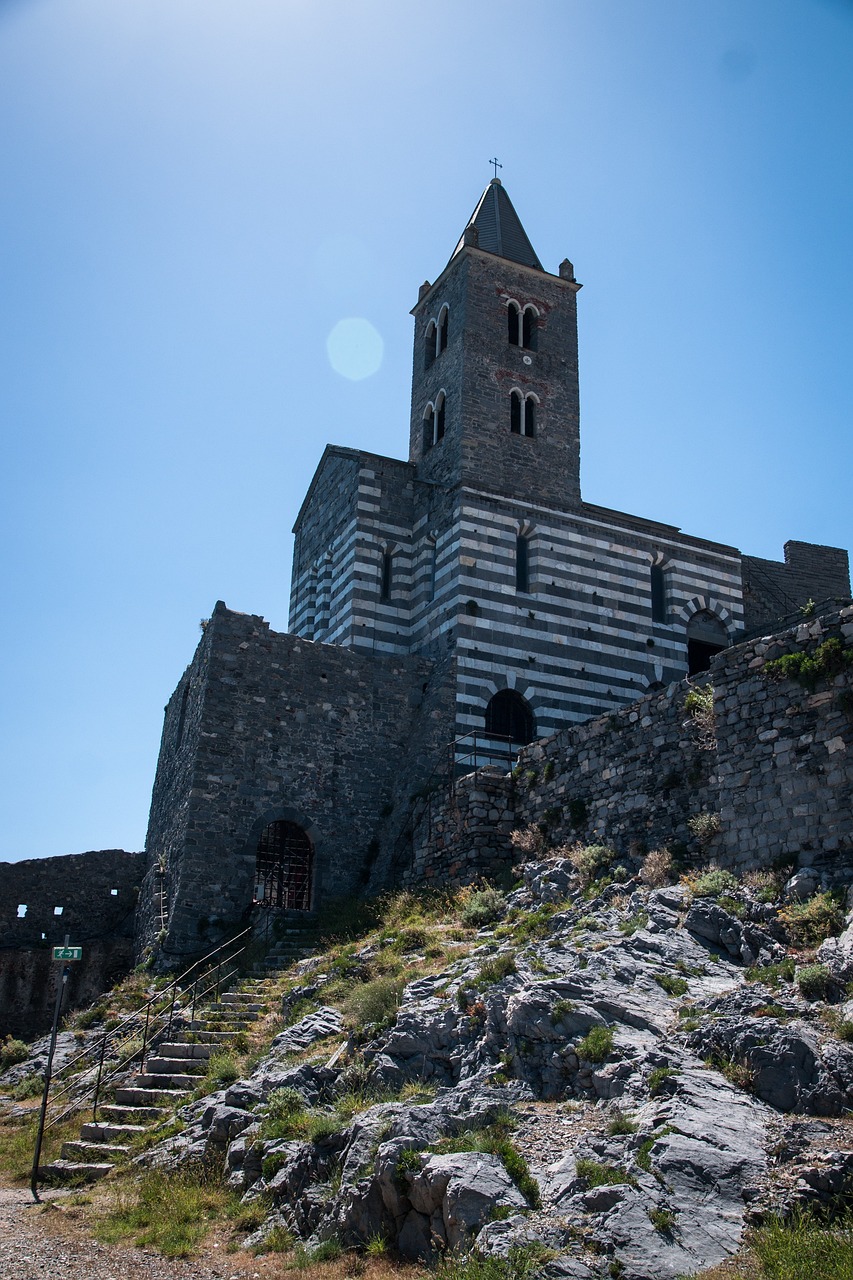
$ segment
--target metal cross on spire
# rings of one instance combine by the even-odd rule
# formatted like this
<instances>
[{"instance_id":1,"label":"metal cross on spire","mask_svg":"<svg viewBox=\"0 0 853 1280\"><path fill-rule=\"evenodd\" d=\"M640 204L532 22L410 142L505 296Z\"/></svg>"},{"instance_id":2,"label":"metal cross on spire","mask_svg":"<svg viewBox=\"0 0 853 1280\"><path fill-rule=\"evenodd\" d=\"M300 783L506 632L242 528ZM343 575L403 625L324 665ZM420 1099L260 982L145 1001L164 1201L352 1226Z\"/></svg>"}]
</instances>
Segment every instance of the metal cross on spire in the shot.
<instances>
[{"instance_id":1,"label":"metal cross on spire","mask_svg":"<svg viewBox=\"0 0 853 1280\"><path fill-rule=\"evenodd\" d=\"M498 162L496 158L492 158L494 159L490 159L489 163L494 166L495 170L495 180L497 177L497 172L498 168L502 169L503 165Z\"/></svg>"}]
</instances>

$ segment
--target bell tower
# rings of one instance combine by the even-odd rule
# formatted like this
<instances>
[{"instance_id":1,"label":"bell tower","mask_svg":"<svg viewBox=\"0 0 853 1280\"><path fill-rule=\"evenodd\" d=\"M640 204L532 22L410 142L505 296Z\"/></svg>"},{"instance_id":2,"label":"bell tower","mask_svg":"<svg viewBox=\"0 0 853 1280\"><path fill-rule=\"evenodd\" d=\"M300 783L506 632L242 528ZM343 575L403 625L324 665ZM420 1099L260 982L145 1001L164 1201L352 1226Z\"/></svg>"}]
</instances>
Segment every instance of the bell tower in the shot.
<instances>
[{"instance_id":1,"label":"bell tower","mask_svg":"<svg viewBox=\"0 0 853 1280\"><path fill-rule=\"evenodd\" d=\"M579 407L576 297L579 288L570 261L563 261L556 276L544 270L499 178L487 185L448 264L433 284L424 283L414 310L415 328L409 461L417 465L419 478L450 486L459 484L520 500L565 508L579 502Z\"/></svg>"}]
</instances>

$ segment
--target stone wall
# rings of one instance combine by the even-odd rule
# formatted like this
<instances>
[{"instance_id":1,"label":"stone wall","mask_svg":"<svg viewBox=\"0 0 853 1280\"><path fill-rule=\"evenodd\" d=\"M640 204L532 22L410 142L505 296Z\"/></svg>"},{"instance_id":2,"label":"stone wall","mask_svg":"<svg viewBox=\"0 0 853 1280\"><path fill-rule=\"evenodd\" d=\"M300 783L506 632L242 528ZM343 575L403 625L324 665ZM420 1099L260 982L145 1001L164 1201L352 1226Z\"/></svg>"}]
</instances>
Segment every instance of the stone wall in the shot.
<instances>
[{"instance_id":1,"label":"stone wall","mask_svg":"<svg viewBox=\"0 0 853 1280\"><path fill-rule=\"evenodd\" d=\"M742 644L715 657L708 677L672 685L625 708L566 730L522 749L512 776L471 775L457 782L451 797L438 791L414 831L411 883L466 882L488 876L511 860L510 830L534 824L546 832L550 844L576 841L606 843L625 853L676 844L682 855L696 862L711 860L742 869L787 860L804 866L853 854L853 661L853 608L849 607L806 621L783 633ZM814 655L830 637L838 637L848 655L842 671L820 677L813 691L794 680L773 678L765 666L775 658L800 651ZM707 682L714 687L714 725L711 735L684 702L692 690ZM699 839L689 821L700 815L717 815L719 832Z\"/></svg>"},{"instance_id":2,"label":"stone wall","mask_svg":"<svg viewBox=\"0 0 853 1280\"><path fill-rule=\"evenodd\" d=\"M151 945L160 930L157 897L161 866L167 899L165 951L171 959L201 951L238 922L251 905L258 838L266 825L279 819L295 822L307 832L316 850L313 901L362 892L395 838L395 796L416 790L432 767L434 751L447 739L453 692L434 680L435 664L424 658L369 655L276 632L260 617L232 612L219 602L193 662L167 709L147 841L149 868L140 918L139 946ZM185 707L183 734L178 733L181 706ZM422 754L415 757L409 747L420 741Z\"/></svg>"},{"instance_id":3,"label":"stone wall","mask_svg":"<svg viewBox=\"0 0 853 1280\"><path fill-rule=\"evenodd\" d=\"M72 964L65 1009L85 1005L125 975L133 963L134 912L144 869L144 854L115 850L101 851L0 864L0 1035L33 1036L51 1026L56 975L61 966L52 962L52 947L63 943L67 934L72 945L83 946L83 960Z\"/></svg>"},{"instance_id":4,"label":"stone wall","mask_svg":"<svg viewBox=\"0 0 853 1280\"><path fill-rule=\"evenodd\" d=\"M848 552L839 548L790 540L784 544L784 563L751 556L743 556L743 582L745 627L748 632L773 623L805 605L811 599L818 603L835 598L845 599L850 596Z\"/></svg>"}]
</instances>

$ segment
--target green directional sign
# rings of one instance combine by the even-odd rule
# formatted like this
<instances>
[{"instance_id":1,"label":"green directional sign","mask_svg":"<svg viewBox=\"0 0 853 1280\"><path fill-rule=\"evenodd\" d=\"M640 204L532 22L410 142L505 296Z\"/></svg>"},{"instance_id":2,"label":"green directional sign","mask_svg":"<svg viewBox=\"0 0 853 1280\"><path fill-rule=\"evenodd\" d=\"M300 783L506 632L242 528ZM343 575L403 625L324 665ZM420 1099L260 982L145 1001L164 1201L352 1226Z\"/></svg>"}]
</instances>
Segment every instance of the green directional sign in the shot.
<instances>
[{"instance_id":1,"label":"green directional sign","mask_svg":"<svg viewBox=\"0 0 853 1280\"><path fill-rule=\"evenodd\" d=\"M53 946L53 960L74 961L82 959L82 947L58 946Z\"/></svg>"}]
</instances>

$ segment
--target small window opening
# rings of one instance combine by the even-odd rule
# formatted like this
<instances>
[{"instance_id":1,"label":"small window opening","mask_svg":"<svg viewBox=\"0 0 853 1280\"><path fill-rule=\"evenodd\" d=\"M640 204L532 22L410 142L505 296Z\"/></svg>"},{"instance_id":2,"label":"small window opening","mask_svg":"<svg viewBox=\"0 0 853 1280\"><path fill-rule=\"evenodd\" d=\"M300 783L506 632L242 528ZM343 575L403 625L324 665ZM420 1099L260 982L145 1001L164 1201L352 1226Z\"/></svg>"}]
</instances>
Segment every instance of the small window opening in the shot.
<instances>
[{"instance_id":1,"label":"small window opening","mask_svg":"<svg viewBox=\"0 0 853 1280\"><path fill-rule=\"evenodd\" d=\"M17 918L22 919L26 916L28 908L27 904L19 904L17 908Z\"/></svg>"},{"instance_id":2,"label":"small window opening","mask_svg":"<svg viewBox=\"0 0 853 1280\"><path fill-rule=\"evenodd\" d=\"M656 622L665 623L667 619L666 578L664 569L660 564L653 564L650 570L650 585L652 620Z\"/></svg>"},{"instance_id":3,"label":"small window opening","mask_svg":"<svg viewBox=\"0 0 853 1280\"><path fill-rule=\"evenodd\" d=\"M701 610L690 619L687 628L688 675L693 675L709 669L712 657L728 646L728 635L722 622L709 610Z\"/></svg>"},{"instance_id":4,"label":"small window opening","mask_svg":"<svg viewBox=\"0 0 853 1280\"><path fill-rule=\"evenodd\" d=\"M508 340L510 344L516 346L520 345L520 317L518 304L511 302L508 305Z\"/></svg>"},{"instance_id":5,"label":"small window opening","mask_svg":"<svg viewBox=\"0 0 853 1280\"><path fill-rule=\"evenodd\" d=\"M538 350L538 314L532 306L525 307L523 315L522 336L522 346L527 349L534 351Z\"/></svg>"},{"instance_id":6,"label":"small window opening","mask_svg":"<svg viewBox=\"0 0 853 1280\"><path fill-rule=\"evenodd\" d=\"M61 906L54 906L54 916L57 917L62 916L64 908Z\"/></svg>"},{"instance_id":7,"label":"small window opening","mask_svg":"<svg viewBox=\"0 0 853 1280\"><path fill-rule=\"evenodd\" d=\"M516 592L529 593L529 539L520 534L516 539L516 559L515 566Z\"/></svg>"},{"instance_id":8,"label":"small window opening","mask_svg":"<svg viewBox=\"0 0 853 1280\"><path fill-rule=\"evenodd\" d=\"M118 896L119 891L118 888L111 888L110 891L111 896Z\"/></svg>"},{"instance_id":9,"label":"small window opening","mask_svg":"<svg viewBox=\"0 0 853 1280\"><path fill-rule=\"evenodd\" d=\"M41 932L41 940L45 940L46 938L46 934L45 932Z\"/></svg>"},{"instance_id":10,"label":"small window opening","mask_svg":"<svg viewBox=\"0 0 853 1280\"><path fill-rule=\"evenodd\" d=\"M536 400L531 396L527 396L524 402L524 409L523 434L528 437L534 437L536 433Z\"/></svg>"},{"instance_id":11,"label":"small window opening","mask_svg":"<svg viewBox=\"0 0 853 1280\"><path fill-rule=\"evenodd\" d=\"M393 554L387 551L382 554L380 600L386 601L390 599L393 582Z\"/></svg>"},{"instance_id":12,"label":"small window opening","mask_svg":"<svg viewBox=\"0 0 853 1280\"><path fill-rule=\"evenodd\" d=\"M438 348L439 354L447 349L448 341L449 310L446 306L442 311L439 321Z\"/></svg>"},{"instance_id":13,"label":"small window opening","mask_svg":"<svg viewBox=\"0 0 853 1280\"><path fill-rule=\"evenodd\" d=\"M511 433L516 434L522 434L522 398L520 392L514 390L511 392L510 419L510 425Z\"/></svg>"},{"instance_id":14,"label":"small window opening","mask_svg":"<svg viewBox=\"0 0 853 1280\"><path fill-rule=\"evenodd\" d=\"M424 368L428 369L434 361L436 356L436 325L434 321L430 321L425 333L424 344Z\"/></svg>"}]
</instances>

